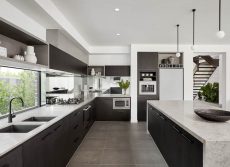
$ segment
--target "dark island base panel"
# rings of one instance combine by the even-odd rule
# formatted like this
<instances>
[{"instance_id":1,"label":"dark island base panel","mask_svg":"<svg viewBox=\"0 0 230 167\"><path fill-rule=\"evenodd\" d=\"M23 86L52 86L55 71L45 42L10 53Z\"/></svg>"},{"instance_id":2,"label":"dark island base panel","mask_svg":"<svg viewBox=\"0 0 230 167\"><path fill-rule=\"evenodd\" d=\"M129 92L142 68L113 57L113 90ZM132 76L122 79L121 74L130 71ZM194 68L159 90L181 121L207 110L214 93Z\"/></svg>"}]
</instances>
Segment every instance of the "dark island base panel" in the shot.
<instances>
[{"instance_id":1,"label":"dark island base panel","mask_svg":"<svg viewBox=\"0 0 230 167\"><path fill-rule=\"evenodd\" d=\"M164 115L159 111L150 105L148 105L148 130L155 142L166 161L169 166L172 167L203 167L203 144L183 129L177 125L167 117Z\"/></svg>"},{"instance_id":2,"label":"dark island base panel","mask_svg":"<svg viewBox=\"0 0 230 167\"><path fill-rule=\"evenodd\" d=\"M94 109L95 107L93 102L92 102L75 111L50 127L41 132L21 145L0 158L0 167L65 167L76 150L79 146L85 136L90 128L93 124L95 120Z\"/></svg>"}]
</instances>

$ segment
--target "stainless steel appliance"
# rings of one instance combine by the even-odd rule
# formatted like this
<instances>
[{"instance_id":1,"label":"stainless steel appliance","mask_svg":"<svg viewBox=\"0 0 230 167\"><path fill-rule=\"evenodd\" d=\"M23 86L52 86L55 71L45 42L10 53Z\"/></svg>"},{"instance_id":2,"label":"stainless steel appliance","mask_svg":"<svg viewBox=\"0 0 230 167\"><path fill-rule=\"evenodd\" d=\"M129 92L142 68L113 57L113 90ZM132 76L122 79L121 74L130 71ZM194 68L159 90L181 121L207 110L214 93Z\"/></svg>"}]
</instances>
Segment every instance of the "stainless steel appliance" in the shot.
<instances>
[{"instance_id":1,"label":"stainless steel appliance","mask_svg":"<svg viewBox=\"0 0 230 167\"><path fill-rule=\"evenodd\" d=\"M139 89L139 95L157 95L157 71L151 71L143 72L144 71L140 72Z\"/></svg>"},{"instance_id":2,"label":"stainless steel appliance","mask_svg":"<svg viewBox=\"0 0 230 167\"><path fill-rule=\"evenodd\" d=\"M139 95L156 95L157 93L157 82L155 81L139 81Z\"/></svg>"},{"instance_id":3,"label":"stainless steel appliance","mask_svg":"<svg viewBox=\"0 0 230 167\"><path fill-rule=\"evenodd\" d=\"M113 109L130 109L130 98L113 98Z\"/></svg>"}]
</instances>

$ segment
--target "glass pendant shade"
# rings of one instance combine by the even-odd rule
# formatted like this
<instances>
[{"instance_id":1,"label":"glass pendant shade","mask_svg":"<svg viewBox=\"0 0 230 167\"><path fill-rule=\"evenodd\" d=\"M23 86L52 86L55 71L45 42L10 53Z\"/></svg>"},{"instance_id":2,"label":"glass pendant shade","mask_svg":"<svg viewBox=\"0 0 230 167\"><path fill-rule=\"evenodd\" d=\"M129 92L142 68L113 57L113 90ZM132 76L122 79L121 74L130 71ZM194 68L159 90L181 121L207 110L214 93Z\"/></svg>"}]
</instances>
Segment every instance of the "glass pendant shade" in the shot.
<instances>
[{"instance_id":1,"label":"glass pendant shade","mask_svg":"<svg viewBox=\"0 0 230 167\"><path fill-rule=\"evenodd\" d=\"M216 33L217 37L221 39L225 37L225 32L223 31L219 31Z\"/></svg>"}]
</instances>

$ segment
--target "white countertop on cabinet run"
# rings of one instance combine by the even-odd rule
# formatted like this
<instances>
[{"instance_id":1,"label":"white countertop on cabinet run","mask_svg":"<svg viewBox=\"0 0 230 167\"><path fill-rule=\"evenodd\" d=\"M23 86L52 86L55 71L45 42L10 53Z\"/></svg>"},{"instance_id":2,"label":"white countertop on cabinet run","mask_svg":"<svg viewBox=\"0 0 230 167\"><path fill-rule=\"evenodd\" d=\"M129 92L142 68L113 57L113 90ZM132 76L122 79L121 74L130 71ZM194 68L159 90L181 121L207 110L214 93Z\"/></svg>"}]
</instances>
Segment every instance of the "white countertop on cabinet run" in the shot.
<instances>
[{"instance_id":1,"label":"white countertop on cabinet run","mask_svg":"<svg viewBox=\"0 0 230 167\"><path fill-rule=\"evenodd\" d=\"M212 105L204 104L198 102L198 103L191 101L155 101L151 100L147 102L149 104L161 112L166 116L173 121L179 126L185 130L196 138L203 143L203 167L230 167L230 121L220 123L216 122L207 121L203 119L194 113L194 109L201 108L209 108L220 109Z\"/></svg>"},{"instance_id":2,"label":"white countertop on cabinet run","mask_svg":"<svg viewBox=\"0 0 230 167\"><path fill-rule=\"evenodd\" d=\"M48 105L34 109L19 114L13 119L13 123L8 123L8 117L0 120L0 129L1 129L10 125L23 125L27 124L32 125L36 125L40 124L42 125L27 133L0 133L0 156L1 156L20 145L26 141L44 130L60 120L66 116L90 102L94 100L97 97L131 97L127 95L122 95L98 94L96 93L91 96L85 98L84 102L80 103L81 104L61 105ZM21 122L25 119L36 116L45 117L50 116L54 116L55 118L48 122Z\"/></svg>"}]
</instances>

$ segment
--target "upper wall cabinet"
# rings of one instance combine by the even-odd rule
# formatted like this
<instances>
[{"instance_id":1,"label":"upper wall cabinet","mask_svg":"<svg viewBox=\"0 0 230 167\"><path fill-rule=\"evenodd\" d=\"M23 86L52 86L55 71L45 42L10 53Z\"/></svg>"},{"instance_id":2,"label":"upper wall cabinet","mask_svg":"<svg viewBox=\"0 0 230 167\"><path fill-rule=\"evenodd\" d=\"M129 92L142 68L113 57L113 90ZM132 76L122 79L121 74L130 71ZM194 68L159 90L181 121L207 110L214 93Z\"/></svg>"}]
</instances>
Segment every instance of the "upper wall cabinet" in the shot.
<instances>
[{"instance_id":1,"label":"upper wall cabinet","mask_svg":"<svg viewBox=\"0 0 230 167\"><path fill-rule=\"evenodd\" d=\"M105 76L130 76L130 66L105 66Z\"/></svg>"},{"instance_id":2,"label":"upper wall cabinet","mask_svg":"<svg viewBox=\"0 0 230 167\"><path fill-rule=\"evenodd\" d=\"M76 58L65 52L52 45L49 45L49 67L52 69L57 70L64 71L72 73L82 74L87 75L87 64L86 64L82 62Z\"/></svg>"},{"instance_id":3,"label":"upper wall cabinet","mask_svg":"<svg viewBox=\"0 0 230 167\"><path fill-rule=\"evenodd\" d=\"M1 61L0 65L2 66L6 66L19 68L37 70L43 69L48 67L49 63L48 62L48 46L46 42L41 40L37 38L32 35L20 30L9 24L0 20L0 39L1 43L0 46L6 48L7 50L7 57L4 57L0 56ZM24 57L24 51L26 51L26 47L29 46L27 45L34 46L34 51L37 58L37 64L21 61L17 59L12 58L16 55L23 55Z\"/></svg>"},{"instance_id":4,"label":"upper wall cabinet","mask_svg":"<svg viewBox=\"0 0 230 167\"><path fill-rule=\"evenodd\" d=\"M88 73L86 74L91 75L92 75L92 70L94 70L95 74L95 75L99 75L104 76L105 74L105 66L88 66L88 71L87 69Z\"/></svg>"},{"instance_id":5,"label":"upper wall cabinet","mask_svg":"<svg viewBox=\"0 0 230 167\"><path fill-rule=\"evenodd\" d=\"M158 53L156 52L138 52L138 60L137 65L138 63L138 69L141 70L148 70L158 68Z\"/></svg>"},{"instance_id":6,"label":"upper wall cabinet","mask_svg":"<svg viewBox=\"0 0 230 167\"><path fill-rule=\"evenodd\" d=\"M22 31L16 28L11 25L0 20L0 34L1 34L15 40L25 44L28 45L46 45L46 42L41 40L37 38L32 35L29 35L29 34Z\"/></svg>"}]
</instances>

